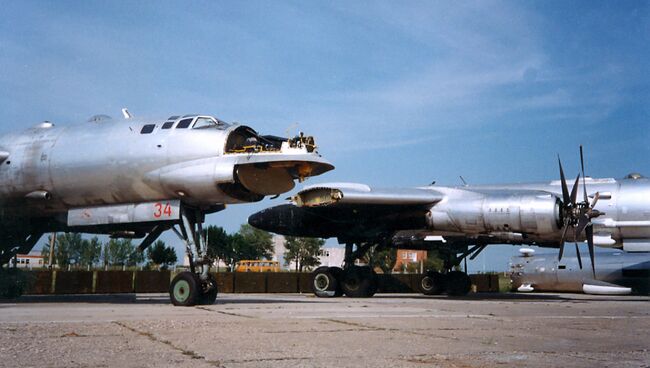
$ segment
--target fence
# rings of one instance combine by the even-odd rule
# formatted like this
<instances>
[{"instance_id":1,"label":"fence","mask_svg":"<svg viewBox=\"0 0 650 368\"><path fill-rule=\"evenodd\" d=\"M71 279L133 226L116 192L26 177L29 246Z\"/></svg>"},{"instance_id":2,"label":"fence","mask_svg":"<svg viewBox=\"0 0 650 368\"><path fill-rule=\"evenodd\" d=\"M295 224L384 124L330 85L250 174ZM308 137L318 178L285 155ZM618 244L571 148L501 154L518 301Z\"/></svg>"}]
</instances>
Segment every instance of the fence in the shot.
<instances>
[{"instance_id":1,"label":"fence","mask_svg":"<svg viewBox=\"0 0 650 368\"><path fill-rule=\"evenodd\" d=\"M124 293L143 293L168 292L170 281L173 276L170 271L26 271L28 280L26 294L101 294ZM294 273L290 272L274 273L228 273L216 273L219 293L313 293L311 273ZM410 293L419 292L420 274L379 274L379 293ZM471 275L472 282L477 292L499 292L499 287L498 275Z\"/></svg>"}]
</instances>

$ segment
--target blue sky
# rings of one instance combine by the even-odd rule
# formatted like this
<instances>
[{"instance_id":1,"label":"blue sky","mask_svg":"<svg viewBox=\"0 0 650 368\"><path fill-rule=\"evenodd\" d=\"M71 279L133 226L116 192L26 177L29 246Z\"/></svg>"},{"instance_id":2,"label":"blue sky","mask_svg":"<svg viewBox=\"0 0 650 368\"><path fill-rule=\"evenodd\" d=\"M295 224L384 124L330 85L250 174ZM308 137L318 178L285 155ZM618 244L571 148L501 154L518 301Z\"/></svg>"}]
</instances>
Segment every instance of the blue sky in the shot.
<instances>
[{"instance_id":1,"label":"blue sky","mask_svg":"<svg viewBox=\"0 0 650 368\"><path fill-rule=\"evenodd\" d=\"M578 171L578 145L585 144L587 173L595 177L621 177L634 170L650 175L650 106L650 4L639 1L613 2L588 1L502 2L322 2L310 1L184 2L124 1L102 2L70 1L44 2L4 2L0 24L0 132L23 128L45 119L61 124L83 121L98 112L116 116L124 105L136 116L163 117L179 113L210 113L224 120L245 123L264 133L283 135L301 130L316 136L322 154L336 164L337 170L308 181L354 181L379 186L423 185L435 180L441 184L457 184L461 174L470 184L548 180L557 177L556 154L561 154L569 175ZM227 212L207 218L233 232L254 211L283 202L279 200L230 207ZM506 251L495 249L498 264L507 264L507 257L500 256Z\"/></svg>"}]
</instances>

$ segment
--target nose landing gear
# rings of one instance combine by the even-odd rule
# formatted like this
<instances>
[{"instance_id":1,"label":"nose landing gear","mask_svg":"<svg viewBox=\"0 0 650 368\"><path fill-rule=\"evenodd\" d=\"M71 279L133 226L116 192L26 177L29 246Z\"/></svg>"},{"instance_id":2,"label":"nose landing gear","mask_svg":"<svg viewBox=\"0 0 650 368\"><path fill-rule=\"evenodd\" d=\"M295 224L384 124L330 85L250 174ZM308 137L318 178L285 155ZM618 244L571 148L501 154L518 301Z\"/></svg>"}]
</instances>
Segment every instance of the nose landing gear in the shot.
<instances>
[{"instance_id":1,"label":"nose landing gear","mask_svg":"<svg viewBox=\"0 0 650 368\"><path fill-rule=\"evenodd\" d=\"M204 214L199 210L192 211L186 207L182 207L181 220L179 224L180 232L175 225L172 229L186 245L186 251L190 265L190 271L182 272L177 275L171 282L169 292L171 301L174 306L210 305L215 302L218 292L216 278L208 272L213 262L207 253L207 243L203 231L202 224L204 220Z\"/></svg>"}]
</instances>

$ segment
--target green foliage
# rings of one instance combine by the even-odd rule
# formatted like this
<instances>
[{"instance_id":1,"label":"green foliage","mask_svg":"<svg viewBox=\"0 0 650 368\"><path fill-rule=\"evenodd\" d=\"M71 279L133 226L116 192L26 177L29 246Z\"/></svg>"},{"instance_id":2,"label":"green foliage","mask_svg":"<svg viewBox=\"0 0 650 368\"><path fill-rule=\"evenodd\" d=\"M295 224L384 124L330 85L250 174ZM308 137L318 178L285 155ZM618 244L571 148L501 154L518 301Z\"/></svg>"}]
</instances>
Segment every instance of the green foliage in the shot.
<instances>
[{"instance_id":1,"label":"green foliage","mask_svg":"<svg viewBox=\"0 0 650 368\"><path fill-rule=\"evenodd\" d=\"M368 264L373 268L379 267L383 273L388 274L392 272L397 260L397 248L379 247L373 247L367 254L365 258Z\"/></svg>"},{"instance_id":2,"label":"green foliage","mask_svg":"<svg viewBox=\"0 0 650 368\"><path fill-rule=\"evenodd\" d=\"M419 271L420 267L420 263L418 262L411 262L407 263L405 268L406 272L411 273L416 273Z\"/></svg>"},{"instance_id":3,"label":"green foliage","mask_svg":"<svg viewBox=\"0 0 650 368\"><path fill-rule=\"evenodd\" d=\"M84 267L93 266L97 264L100 258L102 245L98 238L94 237L90 239L82 239L81 234L77 233L64 233L57 236L55 241L54 252L54 262L62 268L66 268L70 265ZM51 236L48 236L47 243L43 245L41 253L45 258L43 262L49 263L50 248Z\"/></svg>"},{"instance_id":4,"label":"green foliage","mask_svg":"<svg viewBox=\"0 0 650 368\"><path fill-rule=\"evenodd\" d=\"M319 257L319 253L322 247L325 243L324 239L314 238L306 238L287 236L284 243L286 251L284 255L285 265L287 265L292 262L296 262L297 271L302 272L304 267L310 267L320 265Z\"/></svg>"},{"instance_id":5,"label":"green foliage","mask_svg":"<svg viewBox=\"0 0 650 368\"><path fill-rule=\"evenodd\" d=\"M30 281L27 273L23 272L19 269L13 268L7 268L7 269L0 267L0 299L11 299L16 298L23 294L24 291L27 287Z\"/></svg>"},{"instance_id":6,"label":"green foliage","mask_svg":"<svg viewBox=\"0 0 650 368\"><path fill-rule=\"evenodd\" d=\"M147 256L152 263L160 269L167 269L171 265L177 263L177 256L175 251L173 247L167 247L163 241L157 240L148 250Z\"/></svg>"},{"instance_id":7,"label":"green foliage","mask_svg":"<svg viewBox=\"0 0 650 368\"><path fill-rule=\"evenodd\" d=\"M243 224L240 228L239 232L232 234L227 234L224 229L218 226L207 226L207 233L208 253L211 257L218 258L222 260L229 265L233 265L240 260L252 260L264 258L268 259L272 258L273 252L273 246L272 235L265 231L254 228L247 224Z\"/></svg>"},{"instance_id":8,"label":"green foliage","mask_svg":"<svg viewBox=\"0 0 650 368\"><path fill-rule=\"evenodd\" d=\"M262 258L271 259L273 255L274 251L272 236L269 232L255 228L248 224L242 224L240 228L239 232L245 245L241 252L248 257L249 258L239 258L242 259L260 259Z\"/></svg>"},{"instance_id":9,"label":"green foliage","mask_svg":"<svg viewBox=\"0 0 650 368\"><path fill-rule=\"evenodd\" d=\"M438 250L428 250L427 253L427 258L424 262L424 271L436 271L441 272L444 268L444 262Z\"/></svg>"},{"instance_id":10,"label":"green foliage","mask_svg":"<svg viewBox=\"0 0 650 368\"><path fill-rule=\"evenodd\" d=\"M132 243L131 239L110 239L110 241L104 245L104 250L102 256L105 265L120 266L134 266L144 262L144 256L142 252L138 251Z\"/></svg>"}]
</instances>

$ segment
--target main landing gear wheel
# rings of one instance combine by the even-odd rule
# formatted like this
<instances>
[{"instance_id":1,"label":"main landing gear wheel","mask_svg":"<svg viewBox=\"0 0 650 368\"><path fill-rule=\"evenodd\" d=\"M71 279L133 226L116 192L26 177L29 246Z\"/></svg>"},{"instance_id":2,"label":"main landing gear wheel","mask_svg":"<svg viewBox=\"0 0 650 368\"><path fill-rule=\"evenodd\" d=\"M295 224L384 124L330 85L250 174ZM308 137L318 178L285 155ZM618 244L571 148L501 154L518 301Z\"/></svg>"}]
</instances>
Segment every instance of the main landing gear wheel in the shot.
<instances>
[{"instance_id":1,"label":"main landing gear wheel","mask_svg":"<svg viewBox=\"0 0 650 368\"><path fill-rule=\"evenodd\" d=\"M471 286L471 280L469 276L465 273L460 271L452 271L447 274L447 294L450 296L463 296L469 293Z\"/></svg>"},{"instance_id":2,"label":"main landing gear wheel","mask_svg":"<svg viewBox=\"0 0 650 368\"><path fill-rule=\"evenodd\" d=\"M374 295L378 287L378 279L376 274L369 266L352 266L344 270L343 276L341 280L341 287L346 296L351 297L370 297Z\"/></svg>"},{"instance_id":3,"label":"main landing gear wheel","mask_svg":"<svg viewBox=\"0 0 650 368\"><path fill-rule=\"evenodd\" d=\"M200 287L200 295L198 299L198 304L203 305L213 305L217 297L218 291L216 279L212 274L208 274L208 281L202 281L197 277Z\"/></svg>"},{"instance_id":4,"label":"main landing gear wheel","mask_svg":"<svg viewBox=\"0 0 650 368\"><path fill-rule=\"evenodd\" d=\"M330 268L330 267L323 266L318 268L312 273L313 279L313 286L314 294L319 297L331 297L340 296L340 291L337 296L337 291L340 290L339 285L338 279L336 273L340 273L334 269L333 271L334 267Z\"/></svg>"},{"instance_id":5,"label":"main landing gear wheel","mask_svg":"<svg viewBox=\"0 0 650 368\"><path fill-rule=\"evenodd\" d=\"M177 275L170 284L170 298L174 306L192 306L196 304L200 295L198 278L193 272L182 272Z\"/></svg>"},{"instance_id":6,"label":"main landing gear wheel","mask_svg":"<svg viewBox=\"0 0 650 368\"><path fill-rule=\"evenodd\" d=\"M441 294L445 291L446 287L446 276L438 272L433 271L429 271L421 278L420 285L420 291L425 295L437 295Z\"/></svg>"}]
</instances>

